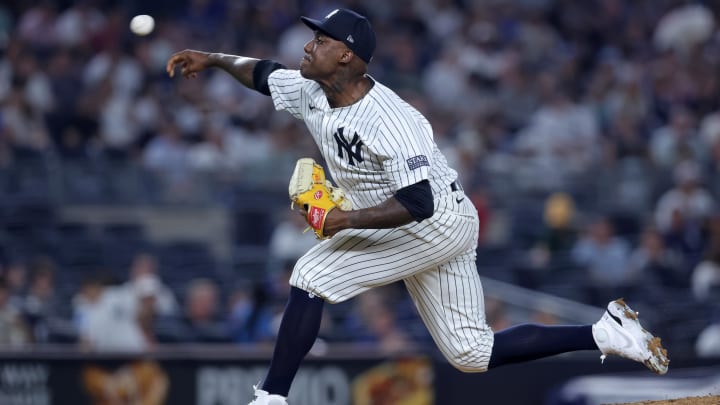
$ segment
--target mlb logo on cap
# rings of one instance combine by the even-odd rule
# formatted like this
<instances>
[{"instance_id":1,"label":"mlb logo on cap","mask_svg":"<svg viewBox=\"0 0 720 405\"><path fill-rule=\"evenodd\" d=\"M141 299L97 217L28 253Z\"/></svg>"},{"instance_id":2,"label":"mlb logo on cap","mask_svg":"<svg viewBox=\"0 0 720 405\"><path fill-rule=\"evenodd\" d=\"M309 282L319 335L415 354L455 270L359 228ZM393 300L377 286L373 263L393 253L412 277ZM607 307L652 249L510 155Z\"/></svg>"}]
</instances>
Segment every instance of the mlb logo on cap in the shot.
<instances>
[{"instance_id":1,"label":"mlb logo on cap","mask_svg":"<svg viewBox=\"0 0 720 405\"><path fill-rule=\"evenodd\" d=\"M321 20L317 20L306 17L301 17L301 21L309 27L345 44L358 56L367 63L371 61L376 45L376 37L371 25L367 18L351 10L345 9L336 9L331 12Z\"/></svg>"}]
</instances>

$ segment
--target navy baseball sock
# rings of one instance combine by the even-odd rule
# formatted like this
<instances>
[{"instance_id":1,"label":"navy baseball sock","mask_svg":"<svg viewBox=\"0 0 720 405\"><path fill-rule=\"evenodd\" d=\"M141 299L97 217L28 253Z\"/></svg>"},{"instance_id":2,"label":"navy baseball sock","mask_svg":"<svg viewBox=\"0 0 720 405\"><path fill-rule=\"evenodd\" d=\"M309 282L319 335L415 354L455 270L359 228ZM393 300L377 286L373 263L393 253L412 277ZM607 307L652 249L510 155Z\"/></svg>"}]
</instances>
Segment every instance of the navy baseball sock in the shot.
<instances>
[{"instance_id":1,"label":"navy baseball sock","mask_svg":"<svg viewBox=\"0 0 720 405\"><path fill-rule=\"evenodd\" d=\"M592 334L592 325L574 326L548 326L533 324L523 324L503 330L495 334L489 369L502 365L533 360L572 351L598 349Z\"/></svg>"},{"instance_id":2,"label":"navy baseball sock","mask_svg":"<svg viewBox=\"0 0 720 405\"><path fill-rule=\"evenodd\" d=\"M270 393L287 397L293 380L302 360L312 347L317 337L319 331L324 301L321 297L315 297L311 298L308 292L292 286L287 305L284 312L274 350L273 356L267 376L263 384L262 389Z\"/></svg>"}]
</instances>

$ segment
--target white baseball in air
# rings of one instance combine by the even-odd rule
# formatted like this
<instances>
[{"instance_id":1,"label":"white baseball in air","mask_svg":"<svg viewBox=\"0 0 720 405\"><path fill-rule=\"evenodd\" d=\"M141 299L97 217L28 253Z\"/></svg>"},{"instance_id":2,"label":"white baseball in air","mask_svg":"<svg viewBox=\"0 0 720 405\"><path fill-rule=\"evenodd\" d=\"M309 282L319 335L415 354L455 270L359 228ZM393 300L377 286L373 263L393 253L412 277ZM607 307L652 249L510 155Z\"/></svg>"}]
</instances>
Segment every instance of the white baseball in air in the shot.
<instances>
[{"instance_id":1,"label":"white baseball in air","mask_svg":"<svg viewBox=\"0 0 720 405\"><path fill-rule=\"evenodd\" d=\"M154 18L151 15L135 15L130 22L130 27L131 31L137 35L142 36L147 35L153 31L155 24Z\"/></svg>"}]
</instances>

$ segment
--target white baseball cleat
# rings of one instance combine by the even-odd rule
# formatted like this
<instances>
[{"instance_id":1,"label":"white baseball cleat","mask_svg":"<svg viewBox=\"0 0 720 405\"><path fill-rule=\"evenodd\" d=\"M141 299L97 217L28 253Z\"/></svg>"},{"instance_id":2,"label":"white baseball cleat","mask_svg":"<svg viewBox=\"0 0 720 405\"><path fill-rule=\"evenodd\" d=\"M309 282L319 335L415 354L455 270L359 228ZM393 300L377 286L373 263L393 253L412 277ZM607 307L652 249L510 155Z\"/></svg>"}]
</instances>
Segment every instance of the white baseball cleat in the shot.
<instances>
[{"instance_id":1,"label":"white baseball cleat","mask_svg":"<svg viewBox=\"0 0 720 405\"><path fill-rule=\"evenodd\" d=\"M278 395L270 394L266 391L260 389L259 390L257 386L253 386L254 390L255 399L247 405L288 405L285 397Z\"/></svg>"},{"instance_id":2,"label":"white baseball cleat","mask_svg":"<svg viewBox=\"0 0 720 405\"><path fill-rule=\"evenodd\" d=\"M643 363L654 372L661 375L667 373L669 362L666 350L662 347L660 338L654 336L643 328L638 320L638 314L631 309L621 298L609 303L606 312L600 320L592 326L593 337L602 354L601 361L605 359L606 355L613 354Z\"/></svg>"}]
</instances>

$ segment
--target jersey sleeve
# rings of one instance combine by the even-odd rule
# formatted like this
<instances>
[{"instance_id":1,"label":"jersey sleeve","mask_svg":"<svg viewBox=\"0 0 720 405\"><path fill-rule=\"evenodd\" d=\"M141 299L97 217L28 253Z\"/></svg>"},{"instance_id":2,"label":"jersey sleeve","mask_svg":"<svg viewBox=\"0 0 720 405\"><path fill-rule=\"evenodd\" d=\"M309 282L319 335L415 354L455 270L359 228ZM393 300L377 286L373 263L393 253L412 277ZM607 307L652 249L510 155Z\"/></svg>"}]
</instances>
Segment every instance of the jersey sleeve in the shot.
<instances>
[{"instance_id":1,"label":"jersey sleeve","mask_svg":"<svg viewBox=\"0 0 720 405\"><path fill-rule=\"evenodd\" d=\"M388 157L383 163L385 171L395 191L428 179L430 174L433 156L432 137L430 128L412 121L392 120L390 125L386 127L381 141L384 155Z\"/></svg>"},{"instance_id":2,"label":"jersey sleeve","mask_svg":"<svg viewBox=\"0 0 720 405\"><path fill-rule=\"evenodd\" d=\"M298 70L279 69L272 72L268 77L268 84L273 102L277 111L284 110L292 114L295 118L302 119L300 104L302 89L307 80L303 78Z\"/></svg>"}]
</instances>

